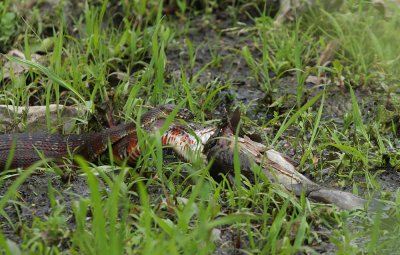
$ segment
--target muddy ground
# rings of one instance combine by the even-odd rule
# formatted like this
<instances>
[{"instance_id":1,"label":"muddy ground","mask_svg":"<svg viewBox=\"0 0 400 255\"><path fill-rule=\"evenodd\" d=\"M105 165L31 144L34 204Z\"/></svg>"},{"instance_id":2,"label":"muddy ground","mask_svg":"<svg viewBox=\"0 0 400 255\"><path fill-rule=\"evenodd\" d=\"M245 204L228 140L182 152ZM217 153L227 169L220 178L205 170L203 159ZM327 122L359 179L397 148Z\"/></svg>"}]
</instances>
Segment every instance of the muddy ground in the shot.
<instances>
[{"instance_id":1,"label":"muddy ground","mask_svg":"<svg viewBox=\"0 0 400 255\"><path fill-rule=\"evenodd\" d=\"M245 44L252 44L247 37L219 31L230 27L216 17L213 17L214 28L203 27L201 19L193 22L198 22L200 30L191 30L187 35L196 49L199 45L196 62L193 69L187 68L188 76L198 73L203 66L211 61L211 51L216 50L221 58L221 63L215 66L211 65L199 78L199 84L206 84L215 81L224 84L228 82L233 84L230 88L222 91L219 96L220 100L214 113L208 112L206 116L211 119L220 117L218 113L225 107L230 110L234 107L241 104L247 106L246 115L260 125L267 122L273 114L273 110L285 111L293 107L295 100L288 100L283 102L279 109L268 107L274 100L282 96L295 98L296 92L296 81L294 76L289 75L273 80L274 91L270 94L266 94L254 78L253 74L243 58L238 57L238 54L230 54L234 48L239 50ZM74 225L70 203L75 200L77 196L88 197L89 193L85 178L79 174L66 183L60 176L49 173L29 177L19 189L19 193L14 202L9 203L5 210L10 219L1 218L1 227L6 237L18 243L20 241L21 231L25 231L22 225L15 232L8 222L18 223L22 219L28 226L34 217L46 218L53 210L48 197L49 183L56 191L56 200L64 206L63 213L66 217L68 225L73 229ZM350 94L348 90L335 85L327 86L327 96L324 110L323 119L340 127L344 115L351 110ZM169 47L166 52L168 61L166 73L169 79L179 79L181 71L180 66L181 61L190 67L187 47L181 47L185 45L184 38L176 38L175 46ZM368 118L374 118L377 113L376 106L385 104L386 98L384 91L366 91L361 89L356 91L363 112L368 114ZM394 191L400 187L400 173L390 166L383 163L377 178L384 191ZM290 145L291 138L296 136L296 126L282 136L280 148L287 148L286 151L282 151L297 161L301 156L299 147ZM231 254L236 241L235 233L221 229L221 237L220 246L217 250L216 254ZM316 229L322 238L322 242L311 246L318 252L329 254L334 253L336 247L328 241L331 234L327 229ZM307 175L316 182L336 186L337 178L327 170L324 175L316 178L311 174ZM321 91L321 87L309 82L306 86L306 97L310 98L317 93ZM11 178L4 181L0 189L0 195L4 194L15 179ZM154 191L150 194L155 198L160 195L161 191ZM339 187L350 191L352 187ZM278 130L268 130L273 133Z\"/></svg>"}]
</instances>

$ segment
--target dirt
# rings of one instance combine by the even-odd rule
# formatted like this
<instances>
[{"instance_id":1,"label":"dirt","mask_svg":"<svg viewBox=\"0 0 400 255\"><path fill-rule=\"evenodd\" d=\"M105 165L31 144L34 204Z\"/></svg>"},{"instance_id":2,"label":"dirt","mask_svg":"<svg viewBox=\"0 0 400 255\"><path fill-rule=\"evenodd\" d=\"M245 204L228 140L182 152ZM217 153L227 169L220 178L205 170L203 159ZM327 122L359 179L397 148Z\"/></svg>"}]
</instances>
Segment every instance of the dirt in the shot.
<instances>
[{"instance_id":1,"label":"dirt","mask_svg":"<svg viewBox=\"0 0 400 255\"><path fill-rule=\"evenodd\" d=\"M225 21L214 19L214 29L204 27L201 20L194 21L200 29L191 31L186 35L192 43L194 48L198 47L196 62L192 69L188 68L188 76L192 77L200 71L203 66L212 60L211 54L218 54L221 61L212 65L199 76L198 82L199 86L207 84L213 81L218 81L221 86L228 83L233 85L219 93L219 97L223 99L216 105L217 111L213 113L208 112L207 118L218 118L224 107L230 110L236 106L242 104L247 106L246 116L260 124L267 122L272 116L274 110L284 111L293 107L295 100L285 101L279 109L269 107L270 103L281 96L296 96L296 82L294 76L287 76L273 81L277 89L271 95L266 93L256 81L253 74L244 59L235 54L231 54L233 50L240 50L242 46L252 43L246 36L237 36L220 31L228 27ZM58 175L50 174L30 176L19 189L17 203L9 203L5 209L12 222L20 222L21 218L24 224L29 224L34 217L45 218L53 211L48 197L49 183L56 191L56 199L65 206L62 214L73 215L70 205L76 198L72 193L84 197L90 196L89 191L84 177L78 175L69 183L63 183ZM340 87L329 86L323 116L323 120L331 120L336 125L343 125L343 116L351 110L351 103L349 91ZM182 47L185 43L184 38L178 38L175 46L167 48L167 76L170 75L171 79L180 77L180 63L190 67L187 47ZM399 188L400 174L394 168L384 169L376 176L383 190L394 191ZM356 91L360 98L365 98L366 102L362 102L363 111L371 115L376 114L376 105L385 100L383 93L370 96L366 91ZM330 231L325 229L313 229L323 237L320 243L311 246L318 252L330 254L335 253L335 246L329 241ZM230 254L237 238L230 230L222 230L220 246L216 251L217 254ZM20 237L11 227L3 217L0 217L1 227L6 237L18 242ZM313 84L306 84L306 94L308 98L322 90ZM4 194L15 179L7 179L0 188L0 195ZM299 156L297 151L286 151L297 160ZM334 177L323 178L328 183L337 181ZM151 195L156 197L160 194L160 190L153 190ZM289 141L288 137L295 134L289 133L284 135L283 140ZM67 223L73 228L73 221Z\"/></svg>"},{"instance_id":2,"label":"dirt","mask_svg":"<svg viewBox=\"0 0 400 255\"><path fill-rule=\"evenodd\" d=\"M52 211L57 208L52 208L49 197L49 188L52 187L55 191L55 198L58 204L65 206L63 210L65 215L72 215L71 202L78 198L75 196L88 197L89 195L88 187L86 184L86 177L80 176L79 175L75 176L72 182L68 183L63 182L59 175L49 173L42 174L35 174L31 176L19 187L17 199L7 205L4 210L13 222L21 227L23 224L30 225L33 219L36 217L43 219L50 215ZM3 224L7 222L4 217L0 217L1 226L3 231L7 238L17 242L20 241L20 237L12 228L9 224ZM14 181L13 177L12 179L8 179L1 185L0 194L3 195Z\"/></svg>"}]
</instances>

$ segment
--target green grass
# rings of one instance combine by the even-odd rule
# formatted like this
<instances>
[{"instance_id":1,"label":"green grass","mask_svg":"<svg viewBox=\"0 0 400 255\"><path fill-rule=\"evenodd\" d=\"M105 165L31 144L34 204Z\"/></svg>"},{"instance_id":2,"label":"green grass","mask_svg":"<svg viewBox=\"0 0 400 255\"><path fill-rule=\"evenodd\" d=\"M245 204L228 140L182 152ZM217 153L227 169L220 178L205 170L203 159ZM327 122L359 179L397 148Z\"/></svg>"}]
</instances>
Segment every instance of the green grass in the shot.
<instances>
[{"instance_id":1,"label":"green grass","mask_svg":"<svg viewBox=\"0 0 400 255\"><path fill-rule=\"evenodd\" d=\"M376 197L390 205L377 210L346 212L329 205L315 203L303 197L298 198L257 174L253 183L240 174L239 156L235 153L235 184L225 179L218 183L209 176L209 166L200 162L186 163L164 153L157 137L150 136L138 127L139 140L144 150L136 166L119 165L113 162L111 152L92 164L77 158L78 169L72 171L75 178L69 183L61 183L63 168L34 166L25 171L13 170L1 173L0 214L0 251L9 254L162 254L211 254L219 252L253 254L316 254L323 252L342 254L392 254L398 250L400 233L400 195L397 183L386 184L380 180L382 175L397 178L399 170L398 136L400 104L395 92L399 90L399 34L400 10L392 8L391 16L384 17L367 0L347 1L339 9L329 10L318 4L286 24L276 26L267 6L255 2L238 1L226 3L215 1L170 1L161 3L152 0L88 2L64 17L61 3L45 16L38 3L27 13L12 8L18 1L6 1L0 5L0 47L3 53L15 48L24 53L26 60L1 56L0 63L3 67L9 62L26 67L27 71L22 74L11 71L9 79L2 79L0 86L0 103L18 106L60 104L85 108L87 114L77 117L80 124L71 132L85 132L104 128L106 119L104 112L111 113L115 121L137 121L148 105L171 103L190 108L199 123L222 116L217 114L223 106L233 109L239 106L248 113L240 124L249 132L260 132L266 144L300 162L300 171L309 174L316 182L353 192L369 199ZM42 215L26 192L32 191L30 181L42 183L34 191L45 191L48 211ZM338 47L329 66L319 66L318 59L331 40L338 40ZM263 96L239 100L242 82L247 90L260 90ZM309 75L321 78L321 84L311 84L305 81ZM223 13L232 19L224 23L217 19L218 13ZM48 115L46 121L50 132L56 131ZM44 170L45 175L32 175L38 168ZM43 56L39 62L33 57L37 52ZM62 125L63 120L60 112L57 123ZM1 79L7 68L1 68Z\"/></svg>"}]
</instances>

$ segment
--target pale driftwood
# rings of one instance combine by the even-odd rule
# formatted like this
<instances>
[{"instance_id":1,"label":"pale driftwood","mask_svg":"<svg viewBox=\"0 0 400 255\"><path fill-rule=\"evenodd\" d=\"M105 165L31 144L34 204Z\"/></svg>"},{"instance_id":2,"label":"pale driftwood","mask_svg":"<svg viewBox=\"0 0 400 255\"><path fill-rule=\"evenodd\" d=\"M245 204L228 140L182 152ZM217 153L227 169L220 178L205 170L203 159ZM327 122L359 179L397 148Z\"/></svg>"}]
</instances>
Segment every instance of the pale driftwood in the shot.
<instances>
[{"instance_id":1,"label":"pale driftwood","mask_svg":"<svg viewBox=\"0 0 400 255\"><path fill-rule=\"evenodd\" d=\"M366 200L350 193L330 188L324 187L313 182L297 171L294 166L289 163L279 152L272 150L268 150L264 156L268 159L264 161L263 169L267 177L271 172L275 177L275 181L283 185L288 190L293 192L299 197L303 191L308 198L309 198L319 202L334 204L340 208L349 210L354 209L360 209L364 208L366 204Z\"/></svg>"},{"instance_id":2,"label":"pale driftwood","mask_svg":"<svg viewBox=\"0 0 400 255\"><path fill-rule=\"evenodd\" d=\"M259 143L253 141L248 138L242 138L238 137L238 142L240 146L245 148L244 150L256 163L261 165L264 173L272 182L278 183L285 187L287 190L292 191L295 195L300 196L303 191L307 197L319 202L329 203L334 204L340 208L349 210L351 209L364 208L367 201L350 193L333 189L324 187L313 182L297 171L295 167L287 160L287 158L280 153L272 149L266 150L265 146Z\"/></svg>"},{"instance_id":3,"label":"pale driftwood","mask_svg":"<svg viewBox=\"0 0 400 255\"><path fill-rule=\"evenodd\" d=\"M46 106L27 106L27 107L7 105L0 105L0 132L8 131L19 132L23 132L27 130L30 132L39 132L48 131L46 113L47 111ZM75 124L77 118L80 118L85 113L84 109L79 109L76 107L52 104L49 107L49 119L51 127L60 127L60 129L70 131ZM13 123L19 123L16 125Z\"/></svg>"},{"instance_id":4,"label":"pale driftwood","mask_svg":"<svg viewBox=\"0 0 400 255\"><path fill-rule=\"evenodd\" d=\"M306 197L319 202L333 204L342 209L349 210L365 208L367 201L362 198L347 192L325 187L313 182L299 172L287 157L273 149L269 149L263 144L256 142L245 136L236 138L232 135L228 136L219 137L219 139L230 140L232 144L237 142L241 160L245 156L262 167L263 173L270 181L282 185L284 188L298 196L304 193ZM199 128L193 132L200 137L197 141L201 141L202 145L195 146L199 149L203 147L217 130L216 128ZM181 154L185 150L181 148L175 148L176 152ZM243 169L241 174L249 175L249 172ZM242 167L246 169L245 162L241 162ZM231 168L233 169L233 159ZM233 149L234 145L229 147Z\"/></svg>"},{"instance_id":5,"label":"pale driftwood","mask_svg":"<svg viewBox=\"0 0 400 255\"><path fill-rule=\"evenodd\" d=\"M294 166L290 164L284 155L274 150L268 150L264 156L268 158L266 159L263 168L266 175L270 175L271 172L274 172L276 177L275 181L283 185L287 190L291 191L299 197L303 191L308 198L309 198L319 202L334 204L340 208L348 210L359 209L364 209L367 204L367 200L348 192L322 186L313 182L297 171ZM378 205L377 201L373 201L374 206ZM282 175L281 173L287 173Z\"/></svg>"}]
</instances>

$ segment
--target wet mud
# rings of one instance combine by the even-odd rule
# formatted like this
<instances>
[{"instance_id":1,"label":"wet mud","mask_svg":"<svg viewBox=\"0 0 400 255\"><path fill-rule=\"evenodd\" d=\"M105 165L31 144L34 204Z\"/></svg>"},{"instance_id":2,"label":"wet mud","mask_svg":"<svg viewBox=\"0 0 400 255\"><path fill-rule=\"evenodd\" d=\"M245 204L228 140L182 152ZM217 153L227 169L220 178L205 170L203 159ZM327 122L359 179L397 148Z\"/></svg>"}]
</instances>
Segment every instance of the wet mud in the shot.
<instances>
[{"instance_id":1,"label":"wet mud","mask_svg":"<svg viewBox=\"0 0 400 255\"><path fill-rule=\"evenodd\" d=\"M167 60L166 71L167 81L177 80L181 78L181 65L188 67L185 71L188 78L192 78L198 74L205 65L209 64L208 68L198 76L197 83L199 87L216 82L219 86L230 85L219 92L215 111L206 112L207 119L218 118L225 107L231 111L238 105L246 106L245 116L259 125L263 125L271 119L275 111L282 113L294 107L296 103L296 79L292 74L273 80L272 88L276 88L271 92L267 92L259 82L254 79L254 75L244 59L238 54L231 53L240 49L244 45L251 45L252 41L248 37L234 35L223 31L230 26L225 22L215 18L214 28L203 27L201 20L195 21L199 23L199 29L190 31L183 36L176 38L176 42L166 49ZM76 200L76 196L86 197L90 196L85 177L80 175L75 176L70 182L64 183L58 175L46 173L47 174L30 176L19 189L15 201L8 204L4 210L13 224L30 224L35 216L44 219L54 211L49 198L49 188L55 189L55 199L64 206L63 215L72 215L71 202ZM333 85L326 88L327 93L323 116L323 120L340 127L346 114L351 113L351 98L348 90ZM374 92L355 90L361 104L362 112L367 114L366 118L376 118L377 106L384 105L387 101L383 91ZM400 187L400 175L398 170L390 166L377 169L376 177L383 190L394 192ZM220 246L216 249L216 254L231 254L236 251L232 247L241 246L237 236L229 229L220 229L222 239L217 242ZM329 254L336 252L334 246L329 240L331 234L328 229L313 229L321 234L321 242L309 245L318 252ZM298 161L302 155L300 150L293 150L290 142L298 130L294 127L284 134L281 139L287 146L280 146L287 151L281 151ZM338 178L328 170L315 175L311 173L306 173L318 183L325 183L334 186ZM0 216L2 222L1 227L6 237L18 243L20 237L18 232L13 229L6 218ZM193 46L197 50L196 61L191 68L188 49L185 45L185 38L189 38ZM321 91L321 87L308 83L305 87L305 101ZM5 193L15 178L11 178L3 181L0 190L0 197ZM287 98L278 106L270 106L274 101L281 97ZM151 196L155 197L163 193L159 190L151 190ZM74 225L72 217L66 217L71 230ZM272 133L262 134L271 138L277 130L267 130ZM214 54L218 54L218 62L212 63ZM312 107L316 112L320 105L316 104ZM351 190L351 187L341 187L345 190Z\"/></svg>"}]
</instances>

